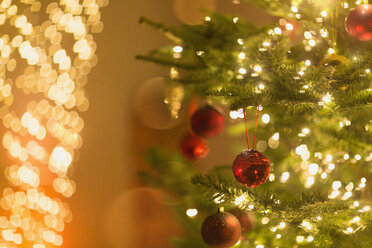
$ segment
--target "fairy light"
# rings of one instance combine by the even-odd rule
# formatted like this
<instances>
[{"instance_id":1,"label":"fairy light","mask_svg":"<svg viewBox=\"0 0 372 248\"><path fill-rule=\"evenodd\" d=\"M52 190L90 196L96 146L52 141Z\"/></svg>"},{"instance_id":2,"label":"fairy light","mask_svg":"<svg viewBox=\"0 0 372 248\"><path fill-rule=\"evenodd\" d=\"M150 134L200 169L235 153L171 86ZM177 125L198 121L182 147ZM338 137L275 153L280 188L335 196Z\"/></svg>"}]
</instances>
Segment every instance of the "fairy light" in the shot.
<instances>
[{"instance_id":1,"label":"fairy light","mask_svg":"<svg viewBox=\"0 0 372 248\"><path fill-rule=\"evenodd\" d=\"M100 10L108 1L89 0L91 1L52 1L48 4L40 1L21 1L11 5L12 1L3 1L1 5L4 20L1 25L14 26L19 34L7 39L0 38L1 54L3 67L0 95L3 105L0 109L2 122L7 130L3 135L2 144L10 156L11 164L5 170L5 177L11 186L2 190L0 225L0 247L23 247L42 248L62 246L65 223L71 221L72 215L68 205L63 199L73 196L76 184L67 176L74 163L76 153L82 145L82 138L80 134L84 126L84 122L79 113L88 110L89 103L85 89L87 76L98 60L95 54L96 46L92 33L100 33L103 27ZM47 11L47 20L39 22L35 15L39 11L41 16L45 16L40 10ZM73 42L72 47L66 47L65 42L61 42L63 36L70 37ZM31 7L33 18L29 12L18 12L18 8ZM23 73L12 75L6 72L16 70ZM52 175L49 183L44 177L45 173ZM18 99L22 93L29 94L28 98ZM179 48L174 47L174 52L179 52ZM39 100L26 100L32 97ZM13 101L17 103L13 109Z\"/></svg>"},{"instance_id":2,"label":"fairy light","mask_svg":"<svg viewBox=\"0 0 372 248\"><path fill-rule=\"evenodd\" d=\"M274 33L278 35L281 35L282 33L282 32L281 28L277 27L275 28L274 29Z\"/></svg>"},{"instance_id":3,"label":"fairy light","mask_svg":"<svg viewBox=\"0 0 372 248\"><path fill-rule=\"evenodd\" d=\"M260 244L255 246L257 247L255 248L265 248L265 246Z\"/></svg>"},{"instance_id":4,"label":"fairy light","mask_svg":"<svg viewBox=\"0 0 372 248\"><path fill-rule=\"evenodd\" d=\"M307 177L305 184L305 188L309 188L314 184L315 180L313 176L309 176L311 177Z\"/></svg>"},{"instance_id":5,"label":"fairy light","mask_svg":"<svg viewBox=\"0 0 372 248\"><path fill-rule=\"evenodd\" d=\"M284 172L281 176L280 181L283 183L287 182L287 180L288 180L290 176L289 172Z\"/></svg>"},{"instance_id":6,"label":"fairy light","mask_svg":"<svg viewBox=\"0 0 372 248\"><path fill-rule=\"evenodd\" d=\"M307 237L306 241L308 242L312 242L314 239L314 237L310 235L310 236Z\"/></svg>"},{"instance_id":7,"label":"fairy light","mask_svg":"<svg viewBox=\"0 0 372 248\"><path fill-rule=\"evenodd\" d=\"M291 23L287 23L286 26L286 30L292 31L294 28L292 24Z\"/></svg>"},{"instance_id":8,"label":"fairy light","mask_svg":"<svg viewBox=\"0 0 372 248\"><path fill-rule=\"evenodd\" d=\"M230 111L230 118L235 119L242 118L240 119L244 118L244 116L243 109L239 109L238 111L232 110L234 111Z\"/></svg>"},{"instance_id":9,"label":"fairy light","mask_svg":"<svg viewBox=\"0 0 372 248\"><path fill-rule=\"evenodd\" d=\"M234 204L237 205L241 205L245 200L246 199L244 195L242 195L240 196L235 198Z\"/></svg>"},{"instance_id":10,"label":"fairy light","mask_svg":"<svg viewBox=\"0 0 372 248\"><path fill-rule=\"evenodd\" d=\"M280 234L276 234L276 238L279 239L283 236Z\"/></svg>"},{"instance_id":11,"label":"fairy light","mask_svg":"<svg viewBox=\"0 0 372 248\"><path fill-rule=\"evenodd\" d=\"M330 54L331 55L335 53L335 50L333 48L329 48L328 50L328 54Z\"/></svg>"},{"instance_id":12,"label":"fairy light","mask_svg":"<svg viewBox=\"0 0 372 248\"><path fill-rule=\"evenodd\" d=\"M271 45L272 44L268 41L264 41L266 42L263 42L263 46L267 47Z\"/></svg>"},{"instance_id":13,"label":"fairy light","mask_svg":"<svg viewBox=\"0 0 372 248\"><path fill-rule=\"evenodd\" d=\"M345 154L344 156L344 160L348 160L350 158L349 154Z\"/></svg>"},{"instance_id":14,"label":"fairy light","mask_svg":"<svg viewBox=\"0 0 372 248\"><path fill-rule=\"evenodd\" d=\"M247 73L247 70L244 68L240 68L239 71L239 73L243 75Z\"/></svg>"},{"instance_id":15,"label":"fairy light","mask_svg":"<svg viewBox=\"0 0 372 248\"><path fill-rule=\"evenodd\" d=\"M345 232L346 234L350 234L353 233L354 230L352 229L354 228L348 227Z\"/></svg>"},{"instance_id":16,"label":"fairy light","mask_svg":"<svg viewBox=\"0 0 372 248\"><path fill-rule=\"evenodd\" d=\"M364 207L363 207L362 211L365 212L369 211L371 208L370 206L366 206Z\"/></svg>"},{"instance_id":17,"label":"fairy light","mask_svg":"<svg viewBox=\"0 0 372 248\"><path fill-rule=\"evenodd\" d=\"M354 201L353 204L355 207L359 207L359 205L360 205L358 201Z\"/></svg>"},{"instance_id":18,"label":"fairy light","mask_svg":"<svg viewBox=\"0 0 372 248\"><path fill-rule=\"evenodd\" d=\"M317 174L319 168L318 164L313 163L309 165L309 171L310 175L314 175Z\"/></svg>"},{"instance_id":19,"label":"fairy light","mask_svg":"<svg viewBox=\"0 0 372 248\"><path fill-rule=\"evenodd\" d=\"M262 72L262 67L259 65L254 65L253 69L254 71L260 73L258 72Z\"/></svg>"},{"instance_id":20,"label":"fairy light","mask_svg":"<svg viewBox=\"0 0 372 248\"><path fill-rule=\"evenodd\" d=\"M358 154L353 157L357 160L361 160L361 155Z\"/></svg>"},{"instance_id":21,"label":"fairy light","mask_svg":"<svg viewBox=\"0 0 372 248\"><path fill-rule=\"evenodd\" d=\"M198 214L198 210L196 209L187 209L186 214L188 217L194 217Z\"/></svg>"},{"instance_id":22,"label":"fairy light","mask_svg":"<svg viewBox=\"0 0 372 248\"><path fill-rule=\"evenodd\" d=\"M309 40L309 44L312 48L313 47L316 45L316 41L314 39L310 39L312 40Z\"/></svg>"},{"instance_id":23,"label":"fairy light","mask_svg":"<svg viewBox=\"0 0 372 248\"><path fill-rule=\"evenodd\" d=\"M207 16L206 15L205 20L206 22L210 22L211 21L211 17Z\"/></svg>"},{"instance_id":24,"label":"fairy light","mask_svg":"<svg viewBox=\"0 0 372 248\"><path fill-rule=\"evenodd\" d=\"M343 200L347 200L348 199L352 196L352 192L345 192L341 199Z\"/></svg>"},{"instance_id":25,"label":"fairy light","mask_svg":"<svg viewBox=\"0 0 372 248\"><path fill-rule=\"evenodd\" d=\"M269 181L272 182L275 180L275 175L274 174L270 174L269 177Z\"/></svg>"},{"instance_id":26,"label":"fairy light","mask_svg":"<svg viewBox=\"0 0 372 248\"><path fill-rule=\"evenodd\" d=\"M327 162L331 162L333 158L334 157L330 154L326 155L326 160Z\"/></svg>"},{"instance_id":27,"label":"fairy light","mask_svg":"<svg viewBox=\"0 0 372 248\"><path fill-rule=\"evenodd\" d=\"M239 45L243 45L244 44L243 39L239 38L238 40L237 38L237 42Z\"/></svg>"},{"instance_id":28,"label":"fairy light","mask_svg":"<svg viewBox=\"0 0 372 248\"><path fill-rule=\"evenodd\" d=\"M328 31L325 29L321 29L320 31L321 37L325 38L328 37ZM329 50L328 51L329 53Z\"/></svg>"},{"instance_id":29,"label":"fairy light","mask_svg":"<svg viewBox=\"0 0 372 248\"><path fill-rule=\"evenodd\" d=\"M265 225L269 223L270 219L267 217L263 217L261 221L262 224Z\"/></svg>"},{"instance_id":30,"label":"fairy light","mask_svg":"<svg viewBox=\"0 0 372 248\"><path fill-rule=\"evenodd\" d=\"M312 230L312 226L311 223L306 220L303 220L302 224L301 222L301 226L308 230Z\"/></svg>"},{"instance_id":31,"label":"fairy light","mask_svg":"<svg viewBox=\"0 0 372 248\"><path fill-rule=\"evenodd\" d=\"M300 243L304 242L305 238L304 236L297 236L296 239L297 242Z\"/></svg>"},{"instance_id":32,"label":"fairy light","mask_svg":"<svg viewBox=\"0 0 372 248\"><path fill-rule=\"evenodd\" d=\"M311 32L307 31L304 32L304 37L309 40L312 39L312 35Z\"/></svg>"},{"instance_id":33,"label":"fairy light","mask_svg":"<svg viewBox=\"0 0 372 248\"><path fill-rule=\"evenodd\" d=\"M341 188L342 185L340 181L334 181L332 184L332 188L335 190L339 190L337 189Z\"/></svg>"},{"instance_id":34,"label":"fairy light","mask_svg":"<svg viewBox=\"0 0 372 248\"><path fill-rule=\"evenodd\" d=\"M311 61L310 60L306 60L305 63L306 66L310 66L311 65Z\"/></svg>"},{"instance_id":35,"label":"fairy light","mask_svg":"<svg viewBox=\"0 0 372 248\"><path fill-rule=\"evenodd\" d=\"M328 198L333 199L340 195L340 192L337 190L333 190L335 191L332 191L330 195L329 194Z\"/></svg>"},{"instance_id":36,"label":"fairy light","mask_svg":"<svg viewBox=\"0 0 372 248\"><path fill-rule=\"evenodd\" d=\"M174 52L177 53L182 53L183 49L181 46L175 46L173 49Z\"/></svg>"},{"instance_id":37,"label":"fairy light","mask_svg":"<svg viewBox=\"0 0 372 248\"><path fill-rule=\"evenodd\" d=\"M351 221L352 223L356 223L360 221L361 220L359 216L354 217Z\"/></svg>"},{"instance_id":38,"label":"fairy light","mask_svg":"<svg viewBox=\"0 0 372 248\"><path fill-rule=\"evenodd\" d=\"M246 54L244 52L240 52L238 56L238 57L240 60L244 60L246 58Z\"/></svg>"},{"instance_id":39,"label":"fairy light","mask_svg":"<svg viewBox=\"0 0 372 248\"><path fill-rule=\"evenodd\" d=\"M311 131L307 128L303 128L302 131L302 133L307 134L311 133L309 132Z\"/></svg>"},{"instance_id":40,"label":"fairy light","mask_svg":"<svg viewBox=\"0 0 372 248\"><path fill-rule=\"evenodd\" d=\"M332 98L330 94L328 92L322 99L325 104L326 102L326 104L331 102Z\"/></svg>"},{"instance_id":41,"label":"fairy light","mask_svg":"<svg viewBox=\"0 0 372 248\"><path fill-rule=\"evenodd\" d=\"M320 13L322 17L327 17L327 12L328 11L324 10Z\"/></svg>"},{"instance_id":42,"label":"fairy light","mask_svg":"<svg viewBox=\"0 0 372 248\"><path fill-rule=\"evenodd\" d=\"M262 114L262 119L263 123L267 124L268 123L270 122L270 116L268 114L264 114L263 116Z\"/></svg>"},{"instance_id":43,"label":"fairy light","mask_svg":"<svg viewBox=\"0 0 372 248\"><path fill-rule=\"evenodd\" d=\"M233 20L234 23L237 23L239 19L238 17L234 17Z\"/></svg>"},{"instance_id":44,"label":"fairy light","mask_svg":"<svg viewBox=\"0 0 372 248\"><path fill-rule=\"evenodd\" d=\"M292 6L291 9L291 10L293 13L297 13L298 12L298 8L296 6Z\"/></svg>"},{"instance_id":45,"label":"fairy light","mask_svg":"<svg viewBox=\"0 0 372 248\"><path fill-rule=\"evenodd\" d=\"M278 141L280 137L280 135L277 131L277 133L275 133L272 137L273 140Z\"/></svg>"},{"instance_id":46,"label":"fairy light","mask_svg":"<svg viewBox=\"0 0 372 248\"><path fill-rule=\"evenodd\" d=\"M322 173L321 174L321 178L323 179L327 178L327 174L328 173L324 172Z\"/></svg>"},{"instance_id":47,"label":"fairy light","mask_svg":"<svg viewBox=\"0 0 372 248\"><path fill-rule=\"evenodd\" d=\"M286 225L286 223L284 222L280 222L278 228L280 229L284 229Z\"/></svg>"},{"instance_id":48,"label":"fairy light","mask_svg":"<svg viewBox=\"0 0 372 248\"><path fill-rule=\"evenodd\" d=\"M335 164L331 163L329 164L328 165L328 169L330 170L334 170L335 168Z\"/></svg>"}]
</instances>

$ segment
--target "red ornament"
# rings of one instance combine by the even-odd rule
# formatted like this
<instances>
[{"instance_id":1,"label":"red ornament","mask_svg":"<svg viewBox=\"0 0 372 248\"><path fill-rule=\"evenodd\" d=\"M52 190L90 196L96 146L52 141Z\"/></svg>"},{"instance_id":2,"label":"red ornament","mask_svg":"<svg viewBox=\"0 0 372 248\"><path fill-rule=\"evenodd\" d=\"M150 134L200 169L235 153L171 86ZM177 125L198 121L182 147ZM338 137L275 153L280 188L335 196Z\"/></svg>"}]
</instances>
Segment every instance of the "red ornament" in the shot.
<instances>
[{"instance_id":1,"label":"red ornament","mask_svg":"<svg viewBox=\"0 0 372 248\"><path fill-rule=\"evenodd\" d=\"M235 208L228 211L235 216L239 221L241 226L242 233L250 231L253 228L254 224L254 216L249 212L243 210L239 208Z\"/></svg>"},{"instance_id":2,"label":"red ornament","mask_svg":"<svg viewBox=\"0 0 372 248\"><path fill-rule=\"evenodd\" d=\"M191 118L191 128L194 133L195 134L202 137L206 138L210 138L215 136L222 132L224 128L224 118L222 114L212 107L208 105L208 106L201 108L194 112L194 113Z\"/></svg>"},{"instance_id":3,"label":"red ornament","mask_svg":"<svg viewBox=\"0 0 372 248\"><path fill-rule=\"evenodd\" d=\"M239 241L241 234L241 227L238 219L233 215L229 213L225 212L221 212L212 215L206 218L202 225L201 231L202 237L206 244L214 248L228 248L234 245Z\"/></svg>"},{"instance_id":4,"label":"red ornament","mask_svg":"<svg viewBox=\"0 0 372 248\"><path fill-rule=\"evenodd\" d=\"M188 134L182 141L181 146L181 150L185 157L186 157L193 160L204 157L208 154L209 150L209 148L207 142L201 138L193 135L192 134Z\"/></svg>"},{"instance_id":5,"label":"red ornament","mask_svg":"<svg viewBox=\"0 0 372 248\"><path fill-rule=\"evenodd\" d=\"M358 5L355 9L351 10L346 18L345 25L346 29L350 36L358 40L363 41L368 41L372 40L372 4L361 4L363 5Z\"/></svg>"},{"instance_id":6,"label":"red ornament","mask_svg":"<svg viewBox=\"0 0 372 248\"><path fill-rule=\"evenodd\" d=\"M256 187L266 182L266 181L269 176L270 172L270 163L268 159L261 153L255 150L245 150L237 156L233 163L233 173L236 179L239 183L243 184L248 187Z\"/></svg>"}]
</instances>

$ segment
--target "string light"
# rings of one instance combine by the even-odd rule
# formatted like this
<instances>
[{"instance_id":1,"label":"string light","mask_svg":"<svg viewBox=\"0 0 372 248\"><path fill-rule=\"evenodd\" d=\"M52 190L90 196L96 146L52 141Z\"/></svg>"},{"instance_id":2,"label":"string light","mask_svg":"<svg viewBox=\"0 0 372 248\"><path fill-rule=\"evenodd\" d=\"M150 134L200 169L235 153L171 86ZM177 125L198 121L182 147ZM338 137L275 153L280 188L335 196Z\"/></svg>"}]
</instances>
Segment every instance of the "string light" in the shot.
<instances>
[{"instance_id":1,"label":"string light","mask_svg":"<svg viewBox=\"0 0 372 248\"><path fill-rule=\"evenodd\" d=\"M281 177L280 180L283 184L284 183L288 180L290 176L289 172L284 172Z\"/></svg>"},{"instance_id":2,"label":"string light","mask_svg":"<svg viewBox=\"0 0 372 248\"><path fill-rule=\"evenodd\" d=\"M270 122L270 116L267 114L263 114L262 117L262 121L266 124Z\"/></svg>"},{"instance_id":3,"label":"string light","mask_svg":"<svg viewBox=\"0 0 372 248\"><path fill-rule=\"evenodd\" d=\"M184 49L180 46L175 46L173 49L174 52L177 53L181 53L183 50Z\"/></svg>"},{"instance_id":4,"label":"string light","mask_svg":"<svg viewBox=\"0 0 372 248\"><path fill-rule=\"evenodd\" d=\"M194 217L198 214L198 210L196 209L189 209L186 211L186 215L190 217Z\"/></svg>"},{"instance_id":5,"label":"string light","mask_svg":"<svg viewBox=\"0 0 372 248\"><path fill-rule=\"evenodd\" d=\"M21 1L11 5L11 1L3 1L1 5L4 20L0 23L16 27L18 33L11 39L4 36L0 39L2 65L6 65L2 74L0 95L4 105L0 109L2 122L8 130L3 134L2 144L11 156L12 164L5 169L5 176L11 186L2 190L0 225L0 247L21 247L44 248L64 245L62 234L66 222L71 222L72 214L68 205L63 201L63 197L71 197L75 191L75 184L67 175L82 144L81 132L85 123L78 113L88 110L89 103L84 89L89 71L97 64L96 45L91 34L101 32L102 27L100 8L106 5L109 1L53 1L43 8L41 1ZM46 10L48 19L38 24L38 19L29 17L30 12L18 13L18 8L30 7L34 15L41 10ZM70 47L63 47L62 36L70 37L74 44ZM38 100L17 99L23 92ZM18 65L20 73L13 78L6 71L15 71ZM16 108L11 107L13 102L17 102ZM45 174L51 174L47 179ZM16 89L21 92L15 94Z\"/></svg>"}]
</instances>

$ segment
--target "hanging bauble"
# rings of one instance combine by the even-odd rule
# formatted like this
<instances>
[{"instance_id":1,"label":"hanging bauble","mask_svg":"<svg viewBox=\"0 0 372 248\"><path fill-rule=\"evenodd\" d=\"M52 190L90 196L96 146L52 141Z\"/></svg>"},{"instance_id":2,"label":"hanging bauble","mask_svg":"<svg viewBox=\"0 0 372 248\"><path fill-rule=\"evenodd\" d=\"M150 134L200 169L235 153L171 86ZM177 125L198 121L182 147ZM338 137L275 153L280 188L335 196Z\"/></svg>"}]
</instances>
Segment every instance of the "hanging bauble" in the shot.
<instances>
[{"instance_id":1,"label":"hanging bauble","mask_svg":"<svg viewBox=\"0 0 372 248\"><path fill-rule=\"evenodd\" d=\"M225 123L224 124L224 119L223 115L214 108L208 105L206 106L201 108L194 112L191 118L191 128L194 133L195 134L202 137L206 138L210 138L215 136L219 134L223 131Z\"/></svg>"},{"instance_id":2,"label":"hanging bauble","mask_svg":"<svg viewBox=\"0 0 372 248\"><path fill-rule=\"evenodd\" d=\"M250 212L243 210L239 208L235 208L228 211L228 212L232 214L239 220L241 227L242 233L250 231L253 228L254 224L254 217Z\"/></svg>"},{"instance_id":3,"label":"hanging bauble","mask_svg":"<svg viewBox=\"0 0 372 248\"><path fill-rule=\"evenodd\" d=\"M239 183L243 184L248 187L256 187L266 182L266 181L269 176L270 172L270 163L268 159L261 153L255 150L245 150L237 156L233 163L233 173L236 179Z\"/></svg>"},{"instance_id":4,"label":"hanging bauble","mask_svg":"<svg viewBox=\"0 0 372 248\"><path fill-rule=\"evenodd\" d=\"M241 227L239 221L235 216L230 213L224 212L219 212L206 218L203 223L201 231L202 237L206 244L214 248L228 248L234 245L239 241L241 234Z\"/></svg>"},{"instance_id":5,"label":"hanging bauble","mask_svg":"<svg viewBox=\"0 0 372 248\"><path fill-rule=\"evenodd\" d=\"M140 85L137 91L137 94L134 100L134 109L135 113L140 121L147 126L154 129L158 129L163 130L172 128L179 124L182 117L182 110L180 117L174 116L170 107L173 103L170 99L169 90L170 85L166 83L164 78L160 77L155 78L151 79L144 82ZM180 99L180 105L182 100ZM179 94L183 94L182 92Z\"/></svg>"},{"instance_id":6,"label":"hanging bauble","mask_svg":"<svg viewBox=\"0 0 372 248\"><path fill-rule=\"evenodd\" d=\"M356 8L351 10L346 18L345 25L346 29L350 36L358 40L363 41L368 41L372 40L372 4L361 4L363 5L358 5Z\"/></svg>"},{"instance_id":7,"label":"hanging bauble","mask_svg":"<svg viewBox=\"0 0 372 248\"><path fill-rule=\"evenodd\" d=\"M203 139L194 135L190 134L189 134L182 140L181 145L181 150L185 157L186 157L192 160L197 160L197 159L205 157L208 153L209 151L209 147L206 141Z\"/></svg>"}]
</instances>

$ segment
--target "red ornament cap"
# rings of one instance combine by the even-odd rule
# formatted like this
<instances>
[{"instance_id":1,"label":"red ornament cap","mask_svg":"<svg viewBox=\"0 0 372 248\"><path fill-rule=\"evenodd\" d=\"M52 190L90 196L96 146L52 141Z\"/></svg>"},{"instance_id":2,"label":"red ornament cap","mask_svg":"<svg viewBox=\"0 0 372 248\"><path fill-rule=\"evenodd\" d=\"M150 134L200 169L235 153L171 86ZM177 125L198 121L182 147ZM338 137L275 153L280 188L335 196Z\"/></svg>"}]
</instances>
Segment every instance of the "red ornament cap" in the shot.
<instances>
[{"instance_id":1,"label":"red ornament cap","mask_svg":"<svg viewBox=\"0 0 372 248\"><path fill-rule=\"evenodd\" d=\"M239 183L243 184L248 187L256 187L266 182L266 181L269 176L271 167L268 158L261 153L255 150L245 150L237 156L233 163L233 173L236 179Z\"/></svg>"},{"instance_id":2,"label":"red ornament cap","mask_svg":"<svg viewBox=\"0 0 372 248\"><path fill-rule=\"evenodd\" d=\"M361 4L363 5L358 5L356 8L351 10L346 18L345 22L345 26L346 30L350 36L358 40L363 41L368 41L372 40L372 4Z\"/></svg>"},{"instance_id":3,"label":"red ornament cap","mask_svg":"<svg viewBox=\"0 0 372 248\"><path fill-rule=\"evenodd\" d=\"M181 150L185 157L190 158L188 159L195 160L204 157L209 153L209 147L206 141L203 139L199 137L195 136L191 134L188 134L182 141L181 146Z\"/></svg>"},{"instance_id":4,"label":"red ornament cap","mask_svg":"<svg viewBox=\"0 0 372 248\"><path fill-rule=\"evenodd\" d=\"M194 134L198 135L198 136L206 138L210 138L216 136L222 132L225 126L224 119L223 115L211 106L207 105L206 107L201 108L194 112L194 113L191 118L191 128Z\"/></svg>"}]
</instances>

